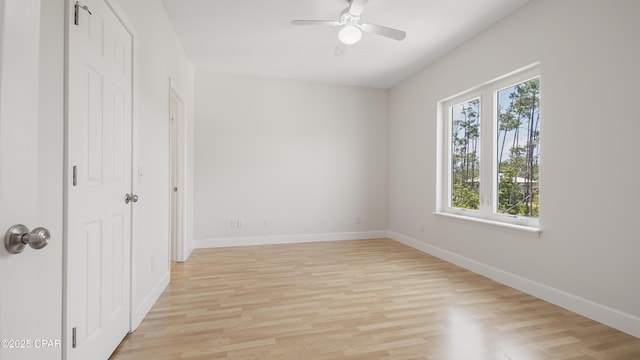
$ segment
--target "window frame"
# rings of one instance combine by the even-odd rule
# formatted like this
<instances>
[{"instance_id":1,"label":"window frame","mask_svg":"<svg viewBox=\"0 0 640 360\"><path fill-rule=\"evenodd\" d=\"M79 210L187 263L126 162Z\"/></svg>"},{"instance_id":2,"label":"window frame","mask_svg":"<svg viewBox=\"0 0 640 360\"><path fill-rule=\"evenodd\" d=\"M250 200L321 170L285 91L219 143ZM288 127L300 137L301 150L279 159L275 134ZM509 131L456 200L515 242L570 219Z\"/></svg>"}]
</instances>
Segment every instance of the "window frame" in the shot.
<instances>
[{"instance_id":1,"label":"window frame","mask_svg":"<svg viewBox=\"0 0 640 360\"><path fill-rule=\"evenodd\" d=\"M498 141L497 137L498 125L498 92L508 88L533 79L538 78L542 87L542 82L538 62L439 101L437 105L438 134L436 214L449 216L530 231L539 232L541 211L537 218L498 213ZM480 192L480 204L478 210L452 207L451 201L452 189L452 134L453 122L451 116L451 107L472 100L476 98L480 99L480 126L479 130L480 152L479 158L480 164L479 188ZM542 90L539 94L540 101L538 111L542 112ZM542 139L542 124L544 120L540 120L540 139ZM543 203L540 196L538 202ZM538 169L540 175L542 166ZM539 156L542 160L542 151Z\"/></svg>"}]
</instances>

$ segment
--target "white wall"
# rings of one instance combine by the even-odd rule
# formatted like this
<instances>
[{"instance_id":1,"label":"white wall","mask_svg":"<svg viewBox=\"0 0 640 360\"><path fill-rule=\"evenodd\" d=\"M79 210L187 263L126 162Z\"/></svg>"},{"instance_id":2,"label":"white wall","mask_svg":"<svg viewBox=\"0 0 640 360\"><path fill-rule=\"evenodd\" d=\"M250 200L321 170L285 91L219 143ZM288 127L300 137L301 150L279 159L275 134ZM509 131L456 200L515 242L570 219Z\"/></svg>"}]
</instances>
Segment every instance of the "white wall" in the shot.
<instances>
[{"instance_id":1,"label":"white wall","mask_svg":"<svg viewBox=\"0 0 640 360\"><path fill-rule=\"evenodd\" d=\"M132 251L133 273L133 328L139 324L169 282L170 252L169 223L170 215L170 161L170 123L169 110L170 78L184 99L187 110L187 121L188 143L193 145L193 70L174 31L161 0L109 0L134 36L134 136L137 142L134 146L134 193L138 194L140 200L133 207L133 247ZM193 188L189 182L185 187L187 192L187 217L191 218ZM193 147L189 146L187 152L189 179L193 179ZM192 224L186 224L187 242L191 242Z\"/></svg>"},{"instance_id":2,"label":"white wall","mask_svg":"<svg viewBox=\"0 0 640 360\"><path fill-rule=\"evenodd\" d=\"M227 245L253 243L355 237L380 236L369 232L387 229L387 135L388 91L301 82L215 74L197 71L195 84L196 105L195 126L195 237L197 246ZM231 228L232 219L241 219L241 228Z\"/></svg>"},{"instance_id":3,"label":"white wall","mask_svg":"<svg viewBox=\"0 0 640 360\"><path fill-rule=\"evenodd\" d=\"M631 333L640 337L640 289L638 285L640 245L637 222L640 217L640 196L635 186L640 174L638 159L640 152L640 120L636 105L640 95L640 46L637 37L640 32L640 2L634 0L598 1L572 1L536 0L517 11L393 89L390 95L390 147L389 226L393 237L448 258ZM442 217L432 214L436 206L436 104L439 100L540 60L542 94L541 151L541 234L539 238L521 232ZM426 225L426 232L420 232L421 223Z\"/></svg>"}]
</instances>

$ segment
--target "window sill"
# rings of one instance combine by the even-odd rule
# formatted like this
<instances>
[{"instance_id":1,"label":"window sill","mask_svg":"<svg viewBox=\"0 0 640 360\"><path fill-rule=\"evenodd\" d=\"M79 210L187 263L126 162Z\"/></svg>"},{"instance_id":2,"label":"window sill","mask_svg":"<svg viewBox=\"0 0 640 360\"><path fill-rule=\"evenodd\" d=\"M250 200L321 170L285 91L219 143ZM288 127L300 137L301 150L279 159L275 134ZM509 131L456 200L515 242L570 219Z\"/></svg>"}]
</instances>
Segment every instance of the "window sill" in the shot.
<instances>
[{"instance_id":1,"label":"window sill","mask_svg":"<svg viewBox=\"0 0 640 360\"><path fill-rule=\"evenodd\" d=\"M541 232L541 228L520 225L486 219L473 217L435 211L434 215L466 221L474 222L489 225L520 231L532 234L539 236Z\"/></svg>"}]
</instances>

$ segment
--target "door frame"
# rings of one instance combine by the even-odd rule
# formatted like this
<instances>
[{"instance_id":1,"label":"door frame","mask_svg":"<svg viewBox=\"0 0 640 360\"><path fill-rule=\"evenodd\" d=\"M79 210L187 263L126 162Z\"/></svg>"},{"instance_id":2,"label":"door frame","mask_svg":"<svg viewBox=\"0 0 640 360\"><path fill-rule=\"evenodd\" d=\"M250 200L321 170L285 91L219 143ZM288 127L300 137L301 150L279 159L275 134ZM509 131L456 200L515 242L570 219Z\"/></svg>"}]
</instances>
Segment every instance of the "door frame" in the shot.
<instances>
[{"instance_id":1,"label":"door frame","mask_svg":"<svg viewBox=\"0 0 640 360\"><path fill-rule=\"evenodd\" d=\"M63 185L63 244L62 263L63 267L62 288L62 344L71 344L71 326L68 322L68 263L69 251L68 236L69 232L68 223L68 217L69 195L67 190L69 182L70 166L68 148L68 133L69 95L69 34L68 29L70 22L74 20L69 16L73 1L64 1L65 18L64 23L64 137ZM132 128L131 165L131 176L130 183L131 193L137 193L136 182L134 178L139 173L135 170L139 167L137 161L138 153L137 146L138 126L135 84L136 86L136 44L137 32L130 21L122 14L126 13L112 0L102 0L132 37L131 61L132 65L131 88L131 124ZM133 270L134 266L133 247L133 222L134 206L131 211L131 233L129 275L129 333L134 331L133 315L134 311L133 285ZM67 346L62 345L62 359L67 359Z\"/></svg>"},{"instance_id":2,"label":"door frame","mask_svg":"<svg viewBox=\"0 0 640 360\"><path fill-rule=\"evenodd\" d=\"M169 225L168 229L170 237L169 246L170 261L181 262L186 261L188 254L186 246L186 230L185 232L186 216L185 197L187 189L186 174L187 165L186 152L186 105L183 97L174 80L170 77L169 82L169 112L168 117L170 150L169 159L169 180L170 185L169 192L169 202L173 205L171 198L173 194L172 183L173 172L176 172L178 191L176 195L176 228L177 239L173 239L172 218L173 208L169 211ZM177 112L179 115L176 121L175 127L171 125L173 110L173 98L178 99L178 107ZM175 145L176 152L177 164L174 164L172 153Z\"/></svg>"}]
</instances>

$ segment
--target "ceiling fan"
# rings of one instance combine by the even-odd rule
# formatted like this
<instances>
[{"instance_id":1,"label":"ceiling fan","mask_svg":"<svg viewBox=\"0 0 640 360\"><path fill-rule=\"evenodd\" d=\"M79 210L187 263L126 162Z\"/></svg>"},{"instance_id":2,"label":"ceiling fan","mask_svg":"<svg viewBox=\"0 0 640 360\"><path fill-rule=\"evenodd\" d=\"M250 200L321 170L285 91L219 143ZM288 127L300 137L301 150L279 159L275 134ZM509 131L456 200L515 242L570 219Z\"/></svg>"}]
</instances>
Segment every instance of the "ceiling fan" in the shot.
<instances>
[{"instance_id":1,"label":"ceiling fan","mask_svg":"<svg viewBox=\"0 0 640 360\"><path fill-rule=\"evenodd\" d=\"M291 21L291 25L318 25L323 26L342 27L338 35L339 41L335 51L336 56L342 55L345 51L347 45L351 45L357 43L362 38L362 32L367 32L372 33L400 41L404 39L407 34L403 31L379 25L362 22L360 20L361 15L365 8L369 0L347 0L349 6L342 11L338 20L295 20Z\"/></svg>"}]
</instances>

